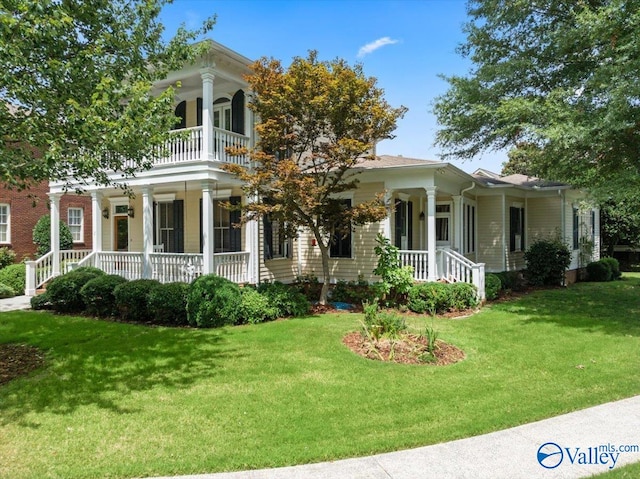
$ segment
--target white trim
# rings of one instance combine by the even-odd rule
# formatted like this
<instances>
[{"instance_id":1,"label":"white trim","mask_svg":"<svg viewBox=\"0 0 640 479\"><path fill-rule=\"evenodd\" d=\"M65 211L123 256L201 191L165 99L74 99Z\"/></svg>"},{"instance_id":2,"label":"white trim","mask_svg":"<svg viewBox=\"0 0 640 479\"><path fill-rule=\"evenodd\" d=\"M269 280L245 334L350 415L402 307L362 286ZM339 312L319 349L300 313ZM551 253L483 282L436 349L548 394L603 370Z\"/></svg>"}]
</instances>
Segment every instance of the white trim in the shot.
<instances>
[{"instance_id":1,"label":"white trim","mask_svg":"<svg viewBox=\"0 0 640 479\"><path fill-rule=\"evenodd\" d=\"M6 207L6 217L7 215L6 223L2 223L3 225L6 224L6 236L4 240L0 239L0 244L11 244L11 208L9 203L0 203L0 208Z\"/></svg>"},{"instance_id":2,"label":"white trim","mask_svg":"<svg viewBox=\"0 0 640 479\"><path fill-rule=\"evenodd\" d=\"M171 202L175 201L176 194L174 193L162 193L160 194L154 194L153 197L153 201L156 202Z\"/></svg>"},{"instance_id":3,"label":"white trim","mask_svg":"<svg viewBox=\"0 0 640 479\"><path fill-rule=\"evenodd\" d=\"M447 235L448 241L437 241L436 237L436 246L452 246L452 233L453 211L453 205L451 201L436 201L435 203L436 209L435 218L447 218ZM437 212L437 207L442 205L446 205L449 207L449 211L445 213ZM436 229L435 234L437 231L437 220L436 223Z\"/></svg>"}]
</instances>

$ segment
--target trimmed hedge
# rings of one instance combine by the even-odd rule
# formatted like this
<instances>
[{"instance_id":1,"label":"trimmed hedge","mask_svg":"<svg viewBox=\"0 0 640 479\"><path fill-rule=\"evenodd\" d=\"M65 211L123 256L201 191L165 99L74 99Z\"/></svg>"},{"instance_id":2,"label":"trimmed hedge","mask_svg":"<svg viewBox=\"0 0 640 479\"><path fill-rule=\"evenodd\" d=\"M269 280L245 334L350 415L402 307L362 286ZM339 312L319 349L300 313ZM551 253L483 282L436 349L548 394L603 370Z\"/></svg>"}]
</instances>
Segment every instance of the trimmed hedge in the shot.
<instances>
[{"instance_id":1,"label":"trimmed hedge","mask_svg":"<svg viewBox=\"0 0 640 479\"><path fill-rule=\"evenodd\" d=\"M160 284L149 291L147 298L147 307L152 320L157 323L168 325L175 325L179 326L188 324L186 307L189 288L189 284L178 282L172 283Z\"/></svg>"},{"instance_id":2,"label":"trimmed hedge","mask_svg":"<svg viewBox=\"0 0 640 479\"><path fill-rule=\"evenodd\" d=\"M34 310L48 310L52 309L52 307L48 293L44 291L44 293L32 297L30 301L31 307Z\"/></svg>"},{"instance_id":3,"label":"trimmed hedge","mask_svg":"<svg viewBox=\"0 0 640 479\"><path fill-rule=\"evenodd\" d=\"M599 282L604 282L613 280L613 275L610 264L605 261L600 260L593 262L589 263L586 268L588 281Z\"/></svg>"},{"instance_id":4,"label":"trimmed hedge","mask_svg":"<svg viewBox=\"0 0 640 479\"><path fill-rule=\"evenodd\" d=\"M12 289L16 295L23 295L25 290L26 267L24 263L18 263L16 264L12 264L0 270L0 283L4 284Z\"/></svg>"},{"instance_id":5,"label":"trimmed hedge","mask_svg":"<svg viewBox=\"0 0 640 479\"><path fill-rule=\"evenodd\" d=\"M9 286L3 283L0 283L0 299L6 298L10 298L15 296L15 291Z\"/></svg>"},{"instance_id":6,"label":"trimmed hedge","mask_svg":"<svg viewBox=\"0 0 640 479\"><path fill-rule=\"evenodd\" d=\"M8 247L0 247L0 270L14 263L16 257L16 253Z\"/></svg>"},{"instance_id":7,"label":"trimmed hedge","mask_svg":"<svg viewBox=\"0 0 640 479\"><path fill-rule=\"evenodd\" d=\"M567 245L563 243L560 239L544 239L535 241L523 255L527 265L525 273L530 284L536 286L559 286L564 284L565 277L565 273L571 262L571 253Z\"/></svg>"},{"instance_id":8,"label":"trimmed hedge","mask_svg":"<svg viewBox=\"0 0 640 479\"><path fill-rule=\"evenodd\" d=\"M499 293L502 288L502 281L498 275L489 273L485 275L485 295L487 300L493 300L497 298Z\"/></svg>"},{"instance_id":9,"label":"trimmed hedge","mask_svg":"<svg viewBox=\"0 0 640 479\"><path fill-rule=\"evenodd\" d=\"M101 317L107 317L116 316L118 312L114 290L120 285L127 283L126 279L118 275L99 275L86 283L80 290L80 294L85 305L85 312L91 315Z\"/></svg>"},{"instance_id":10,"label":"trimmed hedge","mask_svg":"<svg viewBox=\"0 0 640 479\"><path fill-rule=\"evenodd\" d=\"M102 271L93 267L80 267L70 272L52 279L47 286L47 291L51 304L53 310L60 313L75 313L82 312L85 308L85 304L80 292L82 287L91 280L99 276L107 275Z\"/></svg>"},{"instance_id":11,"label":"trimmed hedge","mask_svg":"<svg viewBox=\"0 0 640 479\"><path fill-rule=\"evenodd\" d=\"M126 284L119 285L114 292L115 300L120 316L127 321L143 322L152 320L153 316L149 310L148 305L148 296L151 291L160 285L160 281L149 279L138 279L130 281Z\"/></svg>"},{"instance_id":12,"label":"trimmed hedge","mask_svg":"<svg viewBox=\"0 0 640 479\"><path fill-rule=\"evenodd\" d=\"M622 274L620 270L619 262L616 258L610 257L603 257L599 261L608 265L611 272L611 280L616 280L621 278Z\"/></svg>"},{"instance_id":13,"label":"trimmed hedge","mask_svg":"<svg viewBox=\"0 0 640 479\"><path fill-rule=\"evenodd\" d=\"M263 295L268 299L269 303L277 312L277 317L281 317L294 316L292 317L302 316L308 313L310 306L306 297L295 288L277 281L275 282L267 282L258 284L257 291Z\"/></svg>"},{"instance_id":14,"label":"trimmed hedge","mask_svg":"<svg viewBox=\"0 0 640 479\"><path fill-rule=\"evenodd\" d=\"M191 285L187 298L187 317L190 325L200 327L219 327L236 323L239 317L238 313L241 303L241 293L238 285L226 279L212 274L199 276Z\"/></svg>"},{"instance_id":15,"label":"trimmed hedge","mask_svg":"<svg viewBox=\"0 0 640 479\"><path fill-rule=\"evenodd\" d=\"M50 215L45 215L40 217L33 229L32 234L33 243L37 245L37 254L40 256L44 255L50 251L50 243L51 219ZM73 248L73 238L70 230L66 222L59 220L59 240L60 250L68 250Z\"/></svg>"},{"instance_id":16,"label":"trimmed hedge","mask_svg":"<svg viewBox=\"0 0 640 479\"><path fill-rule=\"evenodd\" d=\"M412 312L421 313L438 314L454 310L464 310L477 306L477 290L475 286L467 283L446 283L430 282L413 285L408 294L408 307Z\"/></svg>"},{"instance_id":17,"label":"trimmed hedge","mask_svg":"<svg viewBox=\"0 0 640 479\"><path fill-rule=\"evenodd\" d=\"M240 306L238 323L246 323L255 324L276 319L278 316L278 312L277 308L270 304L269 299L251 287L246 287L242 289L242 298Z\"/></svg>"}]
</instances>

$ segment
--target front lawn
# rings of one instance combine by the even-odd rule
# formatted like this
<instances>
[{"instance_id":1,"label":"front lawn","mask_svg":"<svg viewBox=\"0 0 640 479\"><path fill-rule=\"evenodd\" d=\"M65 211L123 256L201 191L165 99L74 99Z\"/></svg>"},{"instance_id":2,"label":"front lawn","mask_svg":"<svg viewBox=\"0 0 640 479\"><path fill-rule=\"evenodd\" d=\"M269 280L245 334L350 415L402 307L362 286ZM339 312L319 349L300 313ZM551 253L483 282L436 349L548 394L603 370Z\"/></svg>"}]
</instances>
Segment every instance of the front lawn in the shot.
<instances>
[{"instance_id":1,"label":"front lawn","mask_svg":"<svg viewBox=\"0 0 640 479\"><path fill-rule=\"evenodd\" d=\"M468 357L460 363L444 367L388 364L360 358L341 343L344 334L359 327L360 314L327 315L216 330L155 328L37 312L3 313L0 318L0 343L25 343L46 352L46 366L0 387L0 476L14 478L121 478L198 473L289 465L362 455L436 443L506 428L640 393L640 274L612 283L583 283L569 288L535 292L512 301L495 304L466 319L435 319L434 324L442 339L463 349ZM411 324L421 327L424 323L412 317Z\"/></svg>"}]
</instances>

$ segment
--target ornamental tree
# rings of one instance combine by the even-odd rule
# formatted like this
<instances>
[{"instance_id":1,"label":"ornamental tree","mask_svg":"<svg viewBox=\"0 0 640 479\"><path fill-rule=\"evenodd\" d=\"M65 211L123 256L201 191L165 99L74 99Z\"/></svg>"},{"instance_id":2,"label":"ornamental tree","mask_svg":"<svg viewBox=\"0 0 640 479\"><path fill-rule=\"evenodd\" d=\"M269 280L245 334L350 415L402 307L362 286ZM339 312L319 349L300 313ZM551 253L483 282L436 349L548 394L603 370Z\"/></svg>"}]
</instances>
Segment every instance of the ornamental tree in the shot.
<instances>
[{"instance_id":1,"label":"ornamental tree","mask_svg":"<svg viewBox=\"0 0 640 479\"><path fill-rule=\"evenodd\" d=\"M465 26L466 42L459 47L459 53L473 62L468 76L448 76L449 90L435 100L434 111L441 126L435 142L445 150L445 157L471 158L487 150L497 150L524 144L530 145L528 153L528 169L545 178L569 182L577 186L602 187L624 177L625 189L632 190L640 186L640 57L640 0L470 0L468 4L469 21Z\"/></svg>"},{"instance_id":2,"label":"ornamental tree","mask_svg":"<svg viewBox=\"0 0 640 479\"><path fill-rule=\"evenodd\" d=\"M180 28L174 38L167 42L162 41L164 27L157 19L165 0L100 0L88 2L77 0L5 0L0 8L0 133L0 182L16 187L26 187L30 180L94 181L100 184L109 184L108 171L120 171L128 176L149 166L175 123L173 112L174 89L170 88L155 96L152 91L153 82L166 76L168 71L182 66L197 55L204 44L190 48L189 43L212 28L213 19L206 20L200 30L190 31Z\"/></svg>"},{"instance_id":3,"label":"ornamental tree","mask_svg":"<svg viewBox=\"0 0 640 479\"><path fill-rule=\"evenodd\" d=\"M331 242L348 233L354 226L381 220L388 214L381 194L371 200L347 207L339 195L357 188L359 165L374 158L373 147L378 140L391 138L398 119L407 111L404 107L392 108L385 100L375 78L365 76L360 65L350 66L343 60L319 61L314 50L305 58L295 57L287 70L278 60L263 58L254 63L247 78L252 94L249 105L260 121L256 127L259 141L250 153L252 168L225 164L226 170L235 174L245 183L244 191L253 201L241 206L241 223L266 215L272 221L278 221L287 237L296 237L300 229L305 229L313 235L321 254L323 284L319 301L325 305L330 281L329 263ZM247 151L236 150L237 155Z\"/></svg>"}]
</instances>

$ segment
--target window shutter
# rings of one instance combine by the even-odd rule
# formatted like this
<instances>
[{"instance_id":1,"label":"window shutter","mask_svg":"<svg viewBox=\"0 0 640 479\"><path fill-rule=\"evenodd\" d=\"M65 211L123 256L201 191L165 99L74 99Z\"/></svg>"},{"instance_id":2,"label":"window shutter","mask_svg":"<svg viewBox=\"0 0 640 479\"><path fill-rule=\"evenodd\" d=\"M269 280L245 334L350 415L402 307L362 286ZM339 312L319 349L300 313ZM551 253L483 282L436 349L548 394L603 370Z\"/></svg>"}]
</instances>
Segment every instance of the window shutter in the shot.
<instances>
[{"instance_id":1,"label":"window shutter","mask_svg":"<svg viewBox=\"0 0 640 479\"><path fill-rule=\"evenodd\" d=\"M263 227L264 239L263 243L264 251L264 259L267 260L272 259L273 255L272 250L273 238L273 234L272 225L268 215L264 215L262 223L263 223Z\"/></svg>"},{"instance_id":2,"label":"window shutter","mask_svg":"<svg viewBox=\"0 0 640 479\"><path fill-rule=\"evenodd\" d=\"M234 95L232 99L231 105L232 113L232 131L244 135L245 131L245 125L244 127L245 119L245 114L244 110L245 104L245 96L243 90L238 90Z\"/></svg>"},{"instance_id":3,"label":"window shutter","mask_svg":"<svg viewBox=\"0 0 640 479\"><path fill-rule=\"evenodd\" d=\"M517 232L518 210L514 207L510 207L510 251L515 251L516 247L516 243L515 240Z\"/></svg>"},{"instance_id":4,"label":"window shutter","mask_svg":"<svg viewBox=\"0 0 640 479\"><path fill-rule=\"evenodd\" d=\"M183 101L177 105L175 109L176 122L174 125L174 129L181 129L186 128L186 101Z\"/></svg>"},{"instance_id":5,"label":"window shutter","mask_svg":"<svg viewBox=\"0 0 640 479\"><path fill-rule=\"evenodd\" d=\"M203 111L202 113L203 107L203 102L202 98L198 97L197 100L197 126L202 126L203 118Z\"/></svg>"},{"instance_id":6,"label":"window shutter","mask_svg":"<svg viewBox=\"0 0 640 479\"><path fill-rule=\"evenodd\" d=\"M174 230L175 252L178 253L184 253L184 200L176 200L173 202L174 214Z\"/></svg>"}]
</instances>

